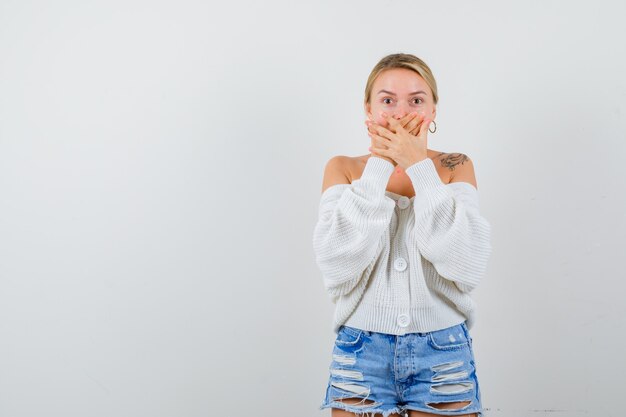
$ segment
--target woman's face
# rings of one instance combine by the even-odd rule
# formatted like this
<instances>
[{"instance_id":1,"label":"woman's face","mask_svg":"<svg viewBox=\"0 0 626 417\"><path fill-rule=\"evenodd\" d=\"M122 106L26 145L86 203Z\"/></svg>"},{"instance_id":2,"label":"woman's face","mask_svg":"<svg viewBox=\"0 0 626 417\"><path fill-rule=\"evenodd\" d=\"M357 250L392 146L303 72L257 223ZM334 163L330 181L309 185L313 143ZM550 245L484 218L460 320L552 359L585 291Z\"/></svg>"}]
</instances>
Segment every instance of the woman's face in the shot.
<instances>
[{"instance_id":1,"label":"woman's face","mask_svg":"<svg viewBox=\"0 0 626 417\"><path fill-rule=\"evenodd\" d=\"M434 120L436 111L431 90L421 76L414 71L403 68L394 68L382 71L374 81L370 97L370 103L365 103L365 111L368 118L381 125L386 126L386 122L380 113L385 112L390 117L400 119L413 111Z\"/></svg>"}]
</instances>

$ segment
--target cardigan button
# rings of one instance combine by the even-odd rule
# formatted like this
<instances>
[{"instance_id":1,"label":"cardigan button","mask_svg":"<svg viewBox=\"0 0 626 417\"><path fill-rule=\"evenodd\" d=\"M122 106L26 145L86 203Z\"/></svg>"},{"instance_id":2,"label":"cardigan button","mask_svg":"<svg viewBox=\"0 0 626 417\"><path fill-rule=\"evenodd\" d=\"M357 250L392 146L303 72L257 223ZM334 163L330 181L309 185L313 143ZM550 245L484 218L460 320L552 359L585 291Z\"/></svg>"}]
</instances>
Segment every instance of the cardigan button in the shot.
<instances>
[{"instance_id":1,"label":"cardigan button","mask_svg":"<svg viewBox=\"0 0 626 417\"><path fill-rule=\"evenodd\" d=\"M399 314L397 320L397 324L402 327L406 327L409 325L410 321L410 317L406 314Z\"/></svg>"},{"instance_id":2,"label":"cardigan button","mask_svg":"<svg viewBox=\"0 0 626 417\"><path fill-rule=\"evenodd\" d=\"M400 209L404 209L408 207L410 203L409 197L403 196L398 199L397 204Z\"/></svg>"},{"instance_id":3,"label":"cardigan button","mask_svg":"<svg viewBox=\"0 0 626 417\"><path fill-rule=\"evenodd\" d=\"M398 271L404 271L407 267L407 263L405 259L401 257L398 257L394 262L394 268Z\"/></svg>"}]
</instances>

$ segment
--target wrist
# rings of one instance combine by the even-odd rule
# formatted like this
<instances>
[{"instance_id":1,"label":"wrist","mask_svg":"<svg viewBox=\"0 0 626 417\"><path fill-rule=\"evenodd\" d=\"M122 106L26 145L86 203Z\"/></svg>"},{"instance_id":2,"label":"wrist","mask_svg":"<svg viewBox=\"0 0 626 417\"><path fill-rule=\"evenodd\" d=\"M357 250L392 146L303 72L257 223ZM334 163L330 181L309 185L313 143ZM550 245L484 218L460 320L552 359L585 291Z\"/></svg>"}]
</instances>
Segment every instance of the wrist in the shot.
<instances>
[{"instance_id":1,"label":"wrist","mask_svg":"<svg viewBox=\"0 0 626 417\"><path fill-rule=\"evenodd\" d=\"M403 168L405 170L409 167L415 164L423 161L429 158L425 155L420 155L408 161L405 166L401 166L401 168Z\"/></svg>"}]
</instances>

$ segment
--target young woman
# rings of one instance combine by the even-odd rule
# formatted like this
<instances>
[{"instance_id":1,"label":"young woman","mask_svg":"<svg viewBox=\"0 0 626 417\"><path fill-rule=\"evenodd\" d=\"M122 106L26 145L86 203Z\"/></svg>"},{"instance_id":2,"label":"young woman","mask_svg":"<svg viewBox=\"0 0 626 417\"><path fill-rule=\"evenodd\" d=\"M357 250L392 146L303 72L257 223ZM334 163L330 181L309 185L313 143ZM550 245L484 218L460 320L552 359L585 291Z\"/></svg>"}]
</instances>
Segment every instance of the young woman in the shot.
<instances>
[{"instance_id":1,"label":"young woman","mask_svg":"<svg viewBox=\"0 0 626 417\"><path fill-rule=\"evenodd\" d=\"M335 306L333 329L336 333L326 394L320 409L332 408L332 417L360 415L377 416L483 416L470 332L475 318L475 305L470 294L484 275L490 253L490 224L479 212L477 186L472 161L463 153L449 153L427 149L427 133L436 131L437 86L430 69L421 59L409 54L393 54L383 58L373 69L367 81L364 104L371 145L370 154L356 157L334 156L325 166L318 220L313 238L316 261L322 273L324 286Z\"/></svg>"}]
</instances>

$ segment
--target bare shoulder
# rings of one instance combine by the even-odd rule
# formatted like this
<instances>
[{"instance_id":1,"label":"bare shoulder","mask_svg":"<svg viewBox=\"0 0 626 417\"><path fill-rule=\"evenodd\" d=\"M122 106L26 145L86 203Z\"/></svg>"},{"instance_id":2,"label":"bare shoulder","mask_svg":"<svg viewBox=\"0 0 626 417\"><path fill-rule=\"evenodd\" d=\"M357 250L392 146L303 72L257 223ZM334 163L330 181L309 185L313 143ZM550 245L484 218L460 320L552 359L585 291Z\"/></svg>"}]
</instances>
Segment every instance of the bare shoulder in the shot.
<instances>
[{"instance_id":1,"label":"bare shoulder","mask_svg":"<svg viewBox=\"0 0 626 417\"><path fill-rule=\"evenodd\" d=\"M339 184L351 184L351 179L349 174L350 170L350 166L353 162L351 157L340 155L334 156L328 160L325 166L322 187L322 193L331 186Z\"/></svg>"},{"instance_id":2,"label":"bare shoulder","mask_svg":"<svg viewBox=\"0 0 626 417\"><path fill-rule=\"evenodd\" d=\"M466 154L460 153L454 153L438 152L435 158L439 162L441 166L448 168L452 173L459 167L466 165L471 165L471 160Z\"/></svg>"},{"instance_id":3,"label":"bare shoulder","mask_svg":"<svg viewBox=\"0 0 626 417\"><path fill-rule=\"evenodd\" d=\"M458 182L466 182L471 184L477 189L477 184L475 176L475 171L473 162L469 157L469 156L463 153L445 153L441 152L434 160L439 162L440 166L448 170L450 174L450 178L449 183Z\"/></svg>"}]
</instances>

